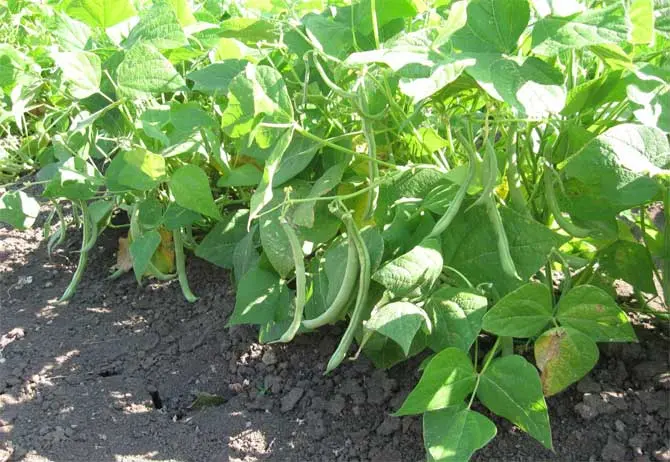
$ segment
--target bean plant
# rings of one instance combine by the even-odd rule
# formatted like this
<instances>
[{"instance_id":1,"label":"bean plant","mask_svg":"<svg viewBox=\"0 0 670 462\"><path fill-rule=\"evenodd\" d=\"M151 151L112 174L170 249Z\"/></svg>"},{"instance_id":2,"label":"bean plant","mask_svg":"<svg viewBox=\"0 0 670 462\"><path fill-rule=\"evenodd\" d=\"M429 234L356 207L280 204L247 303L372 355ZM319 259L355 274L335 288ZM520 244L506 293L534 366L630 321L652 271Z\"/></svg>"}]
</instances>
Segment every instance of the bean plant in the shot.
<instances>
[{"instance_id":1,"label":"bean plant","mask_svg":"<svg viewBox=\"0 0 670 462\"><path fill-rule=\"evenodd\" d=\"M287 342L337 322L347 326L323 373L328 373L362 354L384 369L424 352L421 379L395 415L422 415L427 461L466 461L497 434L491 413L506 418L551 450L552 440L546 400L584 377L599 360L598 343L637 341L626 313L615 301L614 280L631 284L640 310L665 319L646 302L669 293L670 234L648 211L651 204L669 205L670 119L670 3L666 0L357 0L48 0L10 0L0 8L0 129L0 220L21 229L33 225L43 202L50 210L44 226L50 253L77 227L82 233L77 268L62 300L73 297L97 238L108 227L125 228L110 278L132 271L137 280L177 278L187 300L196 301L185 270L191 254L229 270L237 295L229 325L258 325L260 343Z\"/></svg>"}]
</instances>

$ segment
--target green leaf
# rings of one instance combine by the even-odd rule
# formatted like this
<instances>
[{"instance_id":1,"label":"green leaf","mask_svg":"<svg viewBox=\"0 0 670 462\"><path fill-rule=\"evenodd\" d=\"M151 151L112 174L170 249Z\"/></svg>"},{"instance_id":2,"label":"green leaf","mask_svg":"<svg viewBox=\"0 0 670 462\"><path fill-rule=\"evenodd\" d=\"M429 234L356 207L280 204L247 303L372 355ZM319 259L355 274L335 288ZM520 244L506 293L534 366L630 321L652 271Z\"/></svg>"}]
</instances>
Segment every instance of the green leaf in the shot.
<instances>
[{"instance_id":1,"label":"green leaf","mask_svg":"<svg viewBox=\"0 0 670 462\"><path fill-rule=\"evenodd\" d=\"M274 185L279 186L292 179L303 171L311 163L317 152L322 147L319 143L298 133L293 135L291 142L282 156L280 164L274 177Z\"/></svg>"},{"instance_id":2,"label":"green leaf","mask_svg":"<svg viewBox=\"0 0 670 462\"><path fill-rule=\"evenodd\" d=\"M62 13L58 13L56 18L56 27L53 31L54 36L61 49L65 51L80 51L85 49L91 34L90 28L84 23L77 21Z\"/></svg>"},{"instance_id":3,"label":"green leaf","mask_svg":"<svg viewBox=\"0 0 670 462\"><path fill-rule=\"evenodd\" d=\"M157 199L150 197L140 202L138 206L138 220L141 226L152 229L156 228L161 224L163 217L163 206ZM89 206L89 213L93 214L91 210L93 205Z\"/></svg>"},{"instance_id":4,"label":"green leaf","mask_svg":"<svg viewBox=\"0 0 670 462\"><path fill-rule=\"evenodd\" d=\"M160 2L155 2L150 9L141 12L139 23L131 30L125 45L129 48L139 42L150 44L161 50L171 49L186 46L188 42L185 34L175 12L171 6L166 3Z\"/></svg>"},{"instance_id":5,"label":"green leaf","mask_svg":"<svg viewBox=\"0 0 670 462\"><path fill-rule=\"evenodd\" d=\"M462 402L474 389L476 378L476 374L469 357L462 351L456 348L447 348L439 353L433 358L425 369L419 382L409 395L402 406L394 415L399 416L417 414L442 409Z\"/></svg>"},{"instance_id":6,"label":"green leaf","mask_svg":"<svg viewBox=\"0 0 670 462\"><path fill-rule=\"evenodd\" d=\"M133 189L141 191L146 191L154 188L165 178L166 170L165 159L161 156L139 148L129 151L125 151L120 153L115 156L106 171L107 186L110 191L124 191L128 189Z\"/></svg>"},{"instance_id":7,"label":"green leaf","mask_svg":"<svg viewBox=\"0 0 670 462\"><path fill-rule=\"evenodd\" d=\"M266 161L261 180L259 184L250 200L250 211L249 222L256 218L265 206L270 203L273 197L273 189L275 185L275 176L281 163L283 156L290 144L293 136L293 129L285 129L276 141L269 157Z\"/></svg>"},{"instance_id":8,"label":"green leaf","mask_svg":"<svg viewBox=\"0 0 670 462\"><path fill-rule=\"evenodd\" d=\"M554 55L564 49L573 48L577 49L595 45L612 43L616 44L626 41L628 35L629 27L624 8L620 1L606 8L590 8L581 13L565 17L548 16L537 21L533 29L531 40L533 51L539 54Z\"/></svg>"},{"instance_id":9,"label":"green leaf","mask_svg":"<svg viewBox=\"0 0 670 462\"><path fill-rule=\"evenodd\" d=\"M256 66L249 63L243 71L233 78L228 87L228 104L222 115L222 128L230 137L237 138L248 134L260 123L286 124L293 121L293 109L287 89L281 74L270 66ZM264 128L259 128L255 130L255 140L261 148L268 148L281 134L276 129Z\"/></svg>"},{"instance_id":10,"label":"green leaf","mask_svg":"<svg viewBox=\"0 0 670 462\"><path fill-rule=\"evenodd\" d=\"M479 386L477 390L477 396L486 407L496 414L507 419L536 439L546 447L552 450L552 439L548 412L542 389L540 378L535 367L519 355L510 355L492 361L490 365L480 377Z\"/></svg>"},{"instance_id":11,"label":"green leaf","mask_svg":"<svg viewBox=\"0 0 670 462\"><path fill-rule=\"evenodd\" d=\"M670 133L670 72L650 64L645 64L627 78L626 94L634 110L634 114L638 121L647 126L658 128L667 134Z\"/></svg>"},{"instance_id":12,"label":"green leaf","mask_svg":"<svg viewBox=\"0 0 670 462\"><path fill-rule=\"evenodd\" d=\"M68 87L72 95L78 99L84 99L98 92L101 80L101 62L99 57L92 53L81 51L71 51L67 52L57 52L52 55L56 64L63 71L63 81Z\"/></svg>"},{"instance_id":13,"label":"green leaf","mask_svg":"<svg viewBox=\"0 0 670 462\"><path fill-rule=\"evenodd\" d=\"M343 174L346 167L344 164L337 164L327 169L319 179L315 182L306 198L317 198L321 197L339 185L342 179ZM314 224L314 210L316 206L316 200L299 204L296 208L294 215L294 220L297 225L311 228Z\"/></svg>"},{"instance_id":14,"label":"green leaf","mask_svg":"<svg viewBox=\"0 0 670 462\"><path fill-rule=\"evenodd\" d=\"M582 150L568 159L563 166L562 173L568 181L565 182L566 195L569 201L567 209L570 213L586 220L609 218L620 211L628 209L652 200L659 191L658 183L650 175L662 172L662 168L670 161L670 145L664 133L657 129L631 124L621 124L609 129L589 142Z\"/></svg>"},{"instance_id":15,"label":"green leaf","mask_svg":"<svg viewBox=\"0 0 670 462\"><path fill-rule=\"evenodd\" d=\"M257 265L260 257L256 249L256 242L255 237L258 229L258 225L254 225L241 241L240 240L235 247L233 253L233 268L236 281L240 281L243 275L244 275L253 267Z\"/></svg>"},{"instance_id":16,"label":"green leaf","mask_svg":"<svg viewBox=\"0 0 670 462\"><path fill-rule=\"evenodd\" d=\"M257 167L252 164L244 164L242 165L231 169L225 172L223 176L221 176L217 182L217 186L222 187L256 186L262 179L263 174Z\"/></svg>"},{"instance_id":17,"label":"green leaf","mask_svg":"<svg viewBox=\"0 0 670 462\"><path fill-rule=\"evenodd\" d=\"M241 324L258 324L262 325L271 322L275 319L275 313L279 308L290 305L289 292L285 284L276 273L254 266L243 275L238 284L234 311L227 325L229 326Z\"/></svg>"},{"instance_id":18,"label":"green leaf","mask_svg":"<svg viewBox=\"0 0 670 462\"><path fill-rule=\"evenodd\" d=\"M632 28L630 32L630 43L635 44L648 44L654 41L654 0L632 0L628 11Z\"/></svg>"},{"instance_id":19,"label":"green leaf","mask_svg":"<svg viewBox=\"0 0 670 462\"><path fill-rule=\"evenodd\" d=\"M638 341L628 318L623 310L621 310L609 294L594 286L582 285L574 288L560 298L557 309L557 319L562 326L571 327L584 333L597 342L621 342Z\"/></svg>"},{"instance_id":20,"label":"green leaf","mask_svg":"<svg viewBox=\"0 0 670 462\"><path fill-rule=\"evenodd\" d=\"M136 11L130 0L67 0L61 4L61 8L70 16L87 24L92 27L108 28L115 25L136 15Z\"/></svg>"},{"instance_id":21,"label":"green leaf","mask_svg":"<svg viewBox=\"0 0 670 462\"><path fill-rule=\"evenodd\" d=\"M229 90L229 86L232 81L239 73L243 71L247 64L245 60L231 59L225 61L211 64L201 69L189 73L186 77L195 83L193 90L209 95L226 95Z\"/></svg>"},{"instance_id":22,"label":"green leaf","mask_svg":"<svg viewBox=\"0 0 670 462\"><path fill-rule=\"evenodd\" d=\"M431 325L430 321L426 314L422 309L411 303L399 301L387 304L373 311L369 320L364 322L365 328L376 332L389 338L398 344L406 355L408 355L414 338L424 323L429 331Z\"/></svg>"},{"instance_id":23,"label":"green leaf","mask_svg":"<svg viewBox=\"0 0 670 462\"><path fill-rule=\"evenodd\" d=\"M123 60L119 65L117 71L117 83L121 94L130 97L147 97L153 94L178 91L184 89L186 85L183 78L166 58L153 46L147 43L139 42L127 51Z\"/></svg>"},{"instance_id":24,"label":"green leaf","mask_svg":"<svg viewBox=\"0 0 670 462\"><path fill-rule=\"evenodd\" d=\"M166 0L171 7L175 13L182 27L185 27L196 23L197 21L192 12L189 0Z\"/></svg>"},{"instance_id":25,"label":"green leaf","mask_svg":"<svg viewBox=\"0 0 670 462\"><path fill-rule=\"evenodd\" d=\"M171 201L166 210L163 219L163 224L165 228L172 231L173 230L179 229L192 224L202 218L200 214L182 207Z\"/></svg>"},{"instance_id":26,"label":"green leaf","mask_svg":"<svg viewBox=\"0 0 670 462\"><path fill-rule=\"evenodd\" d=\"M566 99L566 91L563 85L563 76L558 70L547 63L535 57L519 57L507 56L491 53L473 53L469 55L477 61L464 70L491 96L510 105L516 113L533 117L545 117L550 114L557 114L563 109Z\"/></svg>"},{"instance_id":27,"label":"green leaf","mask_svg":"<svg viewBox=\"0 0 670 462\"><path fill-rule=\"evenodd\" d=\"M474 0L469 2L467 9L467 21L465 27L456 32L452 37L453 45L464 51L512 53L516 49L519 38L526 28L530 18L530 8L527 0Z\"/></svg>"},{"instance_id":28,"label":"green leaf","mask_svg":"<svg viewBox=\"0 0 670 462\"><path fill-rule=\"evenodd\" d=\"M503 296L520 286L522 282L504 275L498 254L497 238L484 207L479 206L459 214L442 237L444 263L461 271L473 284L494 283L499 294ZM501 207L500 211L508 240L511 254L521 281L526 281L546 263L546 258L553 248L558 248L567 241L566 237L556 234L543 225L506 207Z\"/></svg>"},{"instance_id":29,"label":"green leaf","mask_svg":"<svg viewBox=\"0 0 670 462\"><path fill-rule=\"evenodd\" d=\"M443 262L438 239L427 239L408 252L387 263L373 274L372 279L386 287L394 296L401 297L414 293L420 293L430 289L442 272Z\"/></svg>"},{"instance_id":30,"label":"green leaf","mask_svg":"<svg viewBox=\"0 0 670 462\"><path fill-rule=\"evenodd\" d=\"M435 411L424 413L423 420L424 444L428 455L428 462L457 462L468 461L475 451L483 447L494 438L497 432L497 428L491 420L479 413L471 410L461 404Z\"/></svg>"},{"instance_id":31,"label":"green leaf","mask_svg":"<svg viewBox=\"0 0 670 462\"><path fill-rule=\"evenodd\" d=\"M30 228L34 223L39 213L40 207L38 202L33 198L29 196L23 191L10 191L0 195L0 222L5 222L20 230Z\"/></svg>"},{"instance_id":32,"label":"green leaf","mask_svg":"<svg viewBox=\"0 0 670 462\"><path fill-rule=\"evenodd\" d=\"M574 115L584 111L588 111L601 106L607 103L621 101L626 98L625 86L625 82L622 78L622 72L607 72L597 79L591 79L571 89L567 95L567 102L561 113L566 116Z\"/></svg>"},{"instance_id":33,"label":"green leaf","mask_svg":"<svg viewBox=\"0 0 670 462\"><path fill-rule=\"evenodd\" d=\"M53 169L53 174L43 193L44 197L57 198L65 198L73 200L84 200L93 198L102 184L102 179L96 167L80 157L72 157L64 161L46 168L41 173L48 169Z\"/></svg>"},{"instance_id":34,"label":"green leaf","mask_svg":"<svg viewBox=\"0 0 670 462\"><path fill-rule=\"evenodd\" d=\"M170 189L178 205L215 219L221 219L220 211L214 202L207 175L199 166L188 164L177 169L172 175L170 182Z\"/></svg>"},{"instance_id":35,"label":"green leaf","mask_svg":"<svg viewBox=\"0 0 670 462\"><path fill-rule=\"evenodd\" d=\"M547 286L539 283L529 283L508 294L499 301L483 318L483 329L500 336L519 337L524 338L536 336L552 319L552 296Z\"/></svg>"},{"instance_id":36,"label":"green leaf","mask_svg":"<svg viewBox=\"0 0 670 462\"><path fill-rule=\"evenodd\" d=\"M134 239L131 243L130 248L130 253L132 257L133 264L133 268L137 281L139 282L146 271L153 255L159 247L161 241L161 237L158 231L151 230Z\"/></svg>"},{"instance_id":37,"label":"green leaf","mask_svg":"<svg viewBox=\"0 0 670 462\"><path fill-rule=\"evenodd\" d=\"M653 278L653 262L648 249L643 245L633 242L622 240L618 240L608 246L599 250L596 257L600 269L609 275L612 279L622 279L642 291L654 294L656 290Z\"/></svg>"},{"instance_id":38,"label":"green leaf","mask_svg":"<svg viewBox=\"0 0 670 462\"><path fill-rule=\"evenodd\" d=\"M558 327L544 332L535 342L534 347L535 361L541 372L541 379L544 395L551 396L563 390L583 377L596 365L599 357L599 348L591 338L577 330L567 327Z\"/></svg>"},{"instance_id":39,"label":"green leaf","mask_svg":"<svg viewBox=\"0 0 670 462\"><path fill-rule=\"evenodd\" d=\"M428 339L428 345L433 351L438 352L448 347L456 347L464 351L468 351L481 331L482 325L482 320L488 305L487 298L463 289L448 287L442 287L432 294L425 305L425 309L432 322L432 332Z\"/></svg>"},{"instance_id":40,"label":"green leaf","mask_svg":"<svg viewBox=\"0 0 670 462\"><path fill-rule=\"evenodd\" d=\"M235 247L247 234L247 222L249 210L241 209L216 224L199 244L195 251L195 255L203 259L223 268L229 269L233 269Z\"/></svg>"},{"instance_id":41,"label":"green leaf","mask_svg":"<svg viewBox=\"0 0 670 462\"><path fill-rule=\"evenodd\" d=\"M392 69L400 77L399 88L405 94L413 98L415 103L432 95L458 78L466 67L474 63L474 59L457 55L438 53L432 50L433 41L427 30L422 30L410 33L403 34L385 43L383 49L352 53L345 62L352 64L384 63Z\"/></svg>"}]
</instances>

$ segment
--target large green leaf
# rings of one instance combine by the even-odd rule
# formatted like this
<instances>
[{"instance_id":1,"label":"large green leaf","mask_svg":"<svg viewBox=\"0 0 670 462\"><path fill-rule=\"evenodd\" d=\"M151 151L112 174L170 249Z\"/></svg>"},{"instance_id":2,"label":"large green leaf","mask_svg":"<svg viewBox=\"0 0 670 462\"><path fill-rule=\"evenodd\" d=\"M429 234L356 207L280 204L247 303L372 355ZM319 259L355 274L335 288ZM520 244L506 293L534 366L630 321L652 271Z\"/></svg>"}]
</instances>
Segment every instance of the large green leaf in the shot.
<instances>
[{"instance_id":1,"label":"large green leaf","mask_svg":"<svg viewBox=\"0 0 670 462\"><path fill-rule=\"evenodd\" d=\"M486 407L496 414L509 420L543 444L547 449L552 449L552 438L547 407L543 394L540 378L535 367L522 357L517 355L511 355L494 360L481 376L477 392L477 396Z\"/></svg>"},{"instance_id":2,"label":"large green leaf","mask_svg":"<svg viewBox=\"0 0 670 462\"><path fill-rule=\"evenodd\" d=\"M161 156L139 148L129 151L124 151L117 154L113 159L105 173L107 181L107 186L110 191L124 191L130 189L135 189L141 191L150 190L159 184L164 178L166 174L166 170L165 159Z\"/></svg>"},{"instance_id":3,"label":"large green leaf","mask_svg":"<svg viewBox=\"0 0 670 462\"><path fill-rule=\"evenodd\" d=\"M63 71L63 81L68 87L72 95L78 99L84 99L98 92L100 85L102 72L100 58L96 55L92 53L83 51L70 51L68 52L57 52L52 55L56 64Z\"/></svg>"},{"instance_id":4,"label":"large green leaf","mask_svg":"<svg viewBox=\"0 0 670 462\"><path fill-rule=\"evenodd\" d=\"M465 51L480 52L490 52L511 53L516 49L519 38L526 28L530 18L530 7L527 0L474 0L469 2L467 9L467 21L465 27L454 34L452 40L455 46Z\"/></svg>"},{"instance_id":5,"label":"large green leaf","mask_svg":"<svg viewBox=\"0 0 670 462\"><path fill-rule=\"evenodd\" d=\"M517 113L533 117L544 117L550 114L557 114L563 109L566 99L566 91L563 85L563 75L556 69L544 61L534 57L518 57L508 56L492 53L472 53L468 55L475 60L474 64L468 66L465 70L489 95L510 105Z\"/></svg>"},{"instance_id":6,"label":"large green leaf","mask_svg":"<svg viewBox=\"0 0 670 462\"><path fill-rule=\"evenodd\" d=\"M257 265L260 257L258 251L256 250L257 244L256 233L257 235L258 225L253 225L247 234L238 242L233 251L233 268L236 281L240 281L243 275L244 275L252 268Z\"/></svg>"},{"instance_id":7,"label":"large green leaf","mask_svg":"<svg viewBox=\"0 0 670 462\"><path fill-rule=\"evenodd\" d=\"M534 347L535 361L541 372L541 379L544 395L549 396L556 394L582 378L595 366L599 357L599 350L595 342L589 337L578 330L567 327L557 327L543 333L535 342Z\"/></svg>"},{"instance_id":8,"label":"large green leaf","mask_svg":"<svg viewBox=\"0 0 670 462\"><path fill-rule=\"evenodd\" d=\"M430 289L442 272L443 262L438 239L427 239L408 252L387 263L374 273L372 278L387 288L390 292L399 297L406 296L413 293L421 293Z\"/></svg>"},{"instance_id":9,"label":"large green leaf","mask_svg":"<svg viewBox=\"0 0 670 462\"><path fill-rule=\"evenodd\" d=\"M612 5L604 8L590 8L583 12L566 17L548 16L537 21L534 26L531 38L533 50L540 54L553 55L566 48L582 48L600 44L619 43L627 40L629 26L624 7L620 1Z\"/></svg>"},{"instance_id":10,"label":"large green leaf","mask_svg":"<svg viewBox=\"0 0 670 462\"><path fill-rule=\"evenodd\" d=\"M414 338L421 327L424 325L430 330L430 321L425 312L420 308L412 303L399 301L387 304L373 311L369 320L364 322L365 328L376 332L388 338L399 344L406 356L408 354Z\"/></svg>"},{"instance_id":11,"label":"large green leaf","mask_svg":"<svg viewBox=\"0 0 670 462\"><path fill-rule=\"evenodd\" d=\"M398 87L405 94L413 98L417 102L430 96L458 78L466 67L475 63L474 58L460 56L448 53L439 53L433 50L433 38L427 29L401 35L385 43L383 49L355 53L350 55L346 61L351 64L366 64L374 62L387 64L400 78Z\"/></svg>"},{"instance_id":12,"label":"large green leaf","mask_svg":"<svg viewBox=\"0 0 670 462\"><path fill-rule=\"evenodd\" d=\"M52 32L61 49L65 51L79 51L84 50L91 35L91 29L85 24L79 21L75 20L64 14L58 12L56 19L56 26Z\"/></svg>"},{"instance_id":13,"label":"large green leaf","mask_svg":"<svg viewBox=\"0 0 670 462\"><path fill-rule=\"evenodd\" d=\"M73 200L84 200L93 198L103 183L100 173L94 165L79 157L71 157L65 161L45 167L39 174L46 174L49 170L51 174L50 182L47 185L43 193L44 197L57 198L65 198Z\"/></svg>"},{"instance_id":14,"label":"large green leaf","mask_svg":"<svg viewBox=\"0 0 670 462\"><path fill-rule=\"evenodd\" d=\"M461 271L473 284L494 283L499 295L503 296L520 286L522 282L505 275L498 257L497 237L487 215L484 207L478 206L458 215L443 236L443 252L445 263ZM526 281L546 263L546 258L553 248L557 248L567 241L566 237L554 233L545 226L506 207L501 207L500 211L508 240L511 254L522 281Z\"/></svg>"},{"instance_id":15,"label":"large green leaf","mask_svg":"<svg viewBox=\"0 0 670 462\"><path fill-rule=\"evenodd\" d=\"M234 311L227 325L248 324L258 324L262 325L273 321L277 310L290 304L288 288L276 273L254 266L243 275L238 284Z\"/></svg>"},{"instance_id":16,"label":"large green leaf","mask_svg":"<svg viewBox=\"0 0 670 462\"><path fill-rule=\"evenodd\" d=\"M137 281L140 281L147 269L152 257L160 245L161 239L160 232L153 230L151 230L134 239L130 245L130 253L132 257L133 268Z\"/></svg>"},{"instance_id":17,"label":"large green leaf","mask_svg":"<svg viewBox=\"0 0 670 462\"><path fill-rule=\"evenodd\" d=\"M9 224L20 230L31 227L34 223L39 213L40 206L38 202L33 198L29 196L23 191L12 191L4 193L0 197L0 222L4 222Z\"/></svg>"},{"instance_id":18,"label":"large green leaf","mask_svg":"<svg viewBox=\"0 0 670 462\"><path fill-rule=\"evenodd\" d=\"M443 287L432 293L425 306L426 311L432 322L432 332L428 339L428 345L433 351L438 352L448 347L455 347L468 352L481 330L482 320L488 305L486 297L463 289L448 287Z\"/></svg>"},{"instance_id":19,"label":"large green leaf","mask_svg":"<svg viewBox=\"0 0 670 462\"><path fill-rule=\"evenodd\" d=\"M183 78L169 61L151 44L140 42L129 49L117 70L117 82L121 95L131 97L147 97L151 95L166 92L172 92L184 89L186 84Z\"/></svg>"},{"instance_id":20,"label":"large green leaf","mask_svg":"<svg viewBox=\"0 0 670 462\"><path fill-rule=\"evenodd\" d=\"M168 205L163 217L163 224L167 230L176 230L191 224L201 219L201 215L191 210L184 208L173 202Z\"/></svg>"},{"instance_id":21,"label":"large green leaf","mask_svg":"<svg viewBox=\"0 0 670 462\"><path fill-rule=\"evenodd\" d=\"M93 27L108 28L134 16L137 13L130 0L67 0L60 5L68 15Z\"/></svg>"},{"instance_id":22,"label":"large green leaf","mask_svg":"<svg viewBox=\"0 0 670 462\"><path fill-rule=\"evenodd\" d=\"M275 142L270 155L266 161L261 179L253 195L250 200L250 211L249 222L256 218L265 206L270 203L273 197L273 189L275 186L275 177L281 164L283 156L290 144L293 136L293 129L286 129Z\"/></svg>"},{"instance_id":23,"label":"large green leaf","mask_svg":"<svg viewBox=\"0 0 670 462\"><path fill-rule=\"evenodd\" d=\"M237 245L247 234L247 224L249 211L245 209L241 209L216 224L199 244L195 252L196 256L206 260L223 268L232 269L234 261L234 253Z\"/></svg>"},{"instance_id":24,"label":"large green leaf","mask_svg":"<svg viewBox=\"0 0 670 462\"><path fill-rule=\"evenodd\" d=\"M496 303L486 314L483 319L483 329L500 336L520 337L524 338L536 336L552 319L552 296L547 286L539 283L529 283L508 294Z\"/></svg>"},{"instance_id":25,"label":"large green leaf","mask_svg":"<svg viewBox=\"0 0 670 462\"><path fill-rule=\"evenodd\" d=\"M409 395L400 409L396 412L397 416L416 414L445 408L462 402L474 389L476 374L469 357L461 350L457 348L448 348L435 355L424 371L422 377L417 385Z\"/></svg>"},{"instance_id":26,"label":"large green leaf","mask_svg":"<svg viewBox=\"0 0 670 462\"><path fill-rule=\"evenodd\" d=\"M150 9L142 11L140 15L140 21L131 31L126 42L127 47L131 47L138 42L144 42L152 45L161 50L177 48L188 44L185 34L174 10L171 6L166 3L156 1Z\"/></svg>"},{"instance_id":27,"label":"large green leaf","mask_svg":"<svg viewBox=\"0 0 670 462\"><path fill-rule=\"evenodd\" d=\"M630 18L631 25L630 38L631 43L636 44L648 44L654 41L654 0L632 0L628 13Z\"/></svg>"},{"instance_id":28,"label":"large green leaf","mask_svg":"<svg viewBox=\"0 0 670 462\"><path fill-rule=\"evenodd\" d=\"M608 218L620 211L628 209L652 200L660 190L657 182L649 176L660 172L663 167L670 162L670 146L664 133L657 129L631 124L621 124L610 129L592 140L579 152L568 159L563 166L562 172L567 180L565 183L566 195L569 201L567 209L570 213L586 220Z\"/></svg>"},{"instance_id":29,"label":"large green leaf","mask_svg":"<svg viewBox=\"0 0 670 462\"><path fill-rule=\"evenodd\" d=\"M594 286L582 285L574 288L560 298L557 309L557 319L562 326L570 327L580 331L587 335L595 341L612 342L621 342L636 341L637 339L629 320L624 311L620 309L612 297L601 289Z\"/></svg>"},{"instance_id":30,"label":"large green leaf","mask_svg":"<svg viewBox=\"0 0 670 462\"><path fill-rule=\"evenodd\" d=\"M247 64L246 60L232 59L224 61L211 64L201 69L189 73L186 77L195 83L193 90L201 92L208 95L227 95L230 83L239 73L243 71Z\"/></svg>"},{"instance_id":31,"label":"large green leaf","mask_svg":"<svg viewBox=\"0 0 670 462\"><path fill-rule=\"evenodd\" d=\"M326 170L320 178L313 185L309 193L308 198L318 198L324 195L340 184L346 166L342 163L334 165ZM316 201L310 201L299 204L296 208L294 218L296 224L310 228L314 225Z\"/></svg>"},{"instance_id":32,"label":"large green leaf","mask_svg":"<svg viewBox=\"0 0 670 462\"><path fill-rule=\"evenodd\" d=\"M635 117L644 125L657 128L668 134L670 130L670 72L650 64L645 64L627 77L626 94L634 111Z\"/></svg>"},{"instance_id":33,"label":"large green leaf","mask_svg":"<svg viewBox=\"0 0 670 462\"><path fill-rule=\"evenodd\" d=\"M653 262L649 250L644 246L634 242L622 240L618 240L606 247L599 250L596 256L600 269L614 279L622 279L640 290L650 293L657 293L653 279Z\"/></svg>"},{"instance_id":34,"label":"large green leaf","mask_svg":"<svg viewBox=\"0 0 670 462\"><path fill-rule=\"evenodd\" d=\"M174 197L177 204L183 207L215 219L220 219L221 215L219 210L214 201L209 184L209 180L206 173L199 167L191 164L187 164L177 169L172 175L170 179L170 189Z\"/></svg>"},{"instance_id":35,"label":"large green leaf","mask_svg":"<svg viewBox=\"0 0 670 462\"><path fill-rule=\"evenodd\" d=\"M477 412L471 410L462 405L456 405L443 409L424 413L423 420L424 444L428 454L428 462L457 462L468 461L474 452L483 447L496 436L497 429L494 423L488 418Z\"/></svg>"},{"instance_id":36,"label":"large green leaf","mask_svg":"<svg viewBox=\"0 0 670 462\"><path fill-rule=\"evenodd\" d=\"M254 129L254 139L262 149L272 145L282 134L276 129L258 127L259 123L287 124L293 121L293 109L287 89L281 74L271 67L261 65L257 66L249 63L243 71L233 78L228 87L228 104L222 116L222 127L227 134L234 138L249 134Z\"/></svg>"},{"instance_id":37,"label":"large green leaf","mask_svg":"<svg viewBox=\"0 0 670 462\"><path fill-rule=\"evenodd\" d=\"M197 21L193 14L190 4L190 0L165 0L171 7L175 13L182 27L185 27L196 23Z\"/></svg>"}]
</instances>

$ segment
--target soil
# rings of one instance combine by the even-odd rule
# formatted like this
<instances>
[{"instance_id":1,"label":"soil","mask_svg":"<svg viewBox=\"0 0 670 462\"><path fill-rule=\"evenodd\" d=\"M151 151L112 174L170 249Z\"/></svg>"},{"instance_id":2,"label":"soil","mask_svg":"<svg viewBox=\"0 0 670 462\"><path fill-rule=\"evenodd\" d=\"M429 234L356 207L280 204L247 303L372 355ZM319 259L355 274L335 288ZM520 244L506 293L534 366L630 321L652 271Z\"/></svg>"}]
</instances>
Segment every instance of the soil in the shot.
<instances>
[{"instance_id":1,"label":"soil","mask_svg":"<svg viewBox=\"0 0 670 462\"><path fill-rule=\"evenodd\" d=\"M346 364L327 377L322 373L343 329L339 326L299 338L288 346L258 345L254 328L224 326L235 302L228 273L192 256L188 264L189 281L199 300L191 305L184 300L177 282L137 284L130 273L115 281L107 280L109 266L113 263L119 234L109 231L101 236L74 299L68 304L56 303L72 276L79 243L75 235L49 259L40 230L18 232L0 228L0 460L44 461L161 462L286 461L416 462L424 459L420 417L391 417L418 379L419 357L386 371L375 370L366 358ZM668 331L652 325L646 317L634 316L640 343L603 345L600 362L594 371L577 385L549 400L555 452L548 451L508 422L496 418L498 437L473 458L479 461L670 461L670 377Z\"/></svg>"}]
</instances>

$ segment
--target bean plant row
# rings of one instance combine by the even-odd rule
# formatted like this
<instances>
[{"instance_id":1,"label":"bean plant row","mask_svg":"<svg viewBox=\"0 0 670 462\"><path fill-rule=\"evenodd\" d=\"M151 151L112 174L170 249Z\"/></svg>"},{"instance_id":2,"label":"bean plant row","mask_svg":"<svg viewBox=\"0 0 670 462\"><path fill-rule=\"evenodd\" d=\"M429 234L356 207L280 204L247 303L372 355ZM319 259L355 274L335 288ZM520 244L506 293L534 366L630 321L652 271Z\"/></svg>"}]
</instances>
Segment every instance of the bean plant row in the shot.
<instances>
[{"instance_id":1,"label":"bean plant row","mask_svg":"<svg viewBox=\"0 0 670 462\"><path fill-rule=\"evenodd\" d=\"M389 368L423 352L422 377L395 415L422 415L427 461L465 461L496 436L491 413L507 419L551 450L552 440L546 397L559 393L586 375L599 360L598 343L637 341L626 311L616 303L613 282L620 279L632 286L639 310L667 320L646 302L670 293L670 234L648 213L651 205L669 205L670 119L670 3L666 0L227 0L8 0L0 9L0 220L22 230L32 225L45 202L49 211L44 227L49 253L65 242L68 233L82 232L77 268L62 300L72 299L100 233L110 227L125 229L110 278L132 272L137 281L177 279L187 300L196 301L185 268L193 255L229 270L237 294L229 325L258 325L260 343L287 342L337 322L347 326L323 373L328 373L363 354L379 368Z\"/></svg>"}]
</instances>

